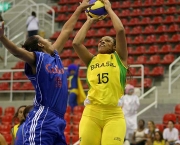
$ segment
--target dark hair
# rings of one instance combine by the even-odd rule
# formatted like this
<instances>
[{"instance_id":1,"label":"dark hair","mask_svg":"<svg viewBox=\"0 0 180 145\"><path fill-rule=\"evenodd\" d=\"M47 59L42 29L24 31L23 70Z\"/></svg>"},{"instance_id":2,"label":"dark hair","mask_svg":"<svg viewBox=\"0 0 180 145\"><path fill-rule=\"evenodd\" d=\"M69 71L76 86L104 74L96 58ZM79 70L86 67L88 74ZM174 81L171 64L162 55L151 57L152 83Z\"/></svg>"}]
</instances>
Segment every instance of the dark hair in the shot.
<instances>
[{"instance_id":1,"label":"dark hair","mask_svg":"<svg viewBox=\"0 0 180 145\"><path fill-rule=\"evenodd\" d=\"M20 109L20 108L25 107L27 106L25 105L23 105L19 107L16 112L13 118L14 121L18 116L18 113Z\"/></svg>"},{"instance_id":2,"label":"dark hair","mask_svg":"<svg viewBox=\"0 0 180 145\"><path fill-rule=\"evenodd\" d=\"M155 131L156 134L157 132L160 136L160 141L164 140L163 139L162 133L159 131ZM155 138L155 140L156 140L156 139Z\"/></svg>"},{"instance_id":3,"label":"dark hair","mask_svg":"<svg viewBox=\"0 0 180 145\"><path fill-rule=\"evenodd\" d=\"M38 44L38 40L39 40L36 36L32 36L28 38L22 46L24 48L28 51L32 52L36 51L40 51Z\"/></svg>"},{"instance_id":4,"label":"dark hair","mask_svg":"<svg viewBox=\"0 0 180 145\"><path fill-rule=\"evenodd\" d=\"M145 121L142 119L141 118L138 122L142 121L143 123L143 125L145 125Z\"/></svg>"},{"instance_id":5,"label":"dark hair","mask_svg":"<svg viewBox=\"0 0 180 145\"><path fill-rule=\"evenodd\" d=\"M36 14L33 10L31 14L31 15L35 17L36 17Z\"/></svg>"},{"instance_id":6,"label":"dark hair","mask_svg":"<svg viewBox=\"0 0 180 145\"><path fill-rule=\"evenodd\" d=\"M29 105L28 107L27 105L23 112L24 119L20 122L20 125L23 124L23 121L24 123L26 119L26 115L32 110L33 106L34 105Z\"/></svg>"}]
</instances>

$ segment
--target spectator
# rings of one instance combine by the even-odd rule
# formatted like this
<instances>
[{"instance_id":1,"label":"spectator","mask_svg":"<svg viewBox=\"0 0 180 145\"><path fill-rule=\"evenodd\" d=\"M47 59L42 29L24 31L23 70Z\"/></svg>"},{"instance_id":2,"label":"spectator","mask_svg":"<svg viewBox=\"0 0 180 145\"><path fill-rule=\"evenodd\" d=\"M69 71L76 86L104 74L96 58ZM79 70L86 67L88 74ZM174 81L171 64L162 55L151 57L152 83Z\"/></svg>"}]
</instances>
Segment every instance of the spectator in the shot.
<instances>
[{"instance_id":1,"label":"spectator","mask_svg":"<svg viewBox=\"0 0 180 145\"><path fill-rule=\"evenodd\" d=\"M34 105L30 105L28 106L24 109L23 114L24 119L22 120L21 121L16 135L15 144L13 145L22 145L23 143L23 133L24 123L27 116L30 111L32 110L33 106Z\"/></svg>"},{"instance_id":2,"label":"spectator","mask_svg":"<svg viewBox=\"0 0 180 145\"><path fill-rule=\"evenodd\" d=\"M17 110L17 111L14 116L13 118L16 119L17 117L20 122L24 119L23 112L26 106L24 105L22 106L20 106ZM15 124L11 131L13 139L12 143L13 141L13 144L16 137L16 134L18 130L20 124L16 124L16 126Z\"/></svg>"},{"instance_id":3,"label":"spectator","mask_svg":"<svg viewBox=\"0 0 180 145\"><path fill-rule=\"evenodd\" d=\"M174 127L174 122L173 121L169 121L168 124L167 128L165 129L164 129L163 133L163 137L165 140L167 145L174 145L175 144L175 140L176 142L179 138L179 134L177 129L175 128Z\"/></svg>"},{"instance_id":4,"label":"spectator","mask_svg":"<svg viewBox=\"0 0 180 145\"><path fill-rule=\"evenodd\" d=\"M125 117L126 122L126 126L127 130L126 131L126 139L132 138L130 136L130 135L132 136L134 132L137 128L137 110L139 106L140 105L138 96L136 95L134 95L134 86L130 85L127 85L125 89L126 95L123 96L123 107L122 107Z\"/></svg>"},{"instance_id":5,"label":"spectator","mask_svg":"<svg viewBox=\"0 0 180 145\"><path fill-rule=\"evenodd\" d=\"M37 16L36 18L36 13L33 11L31 15L32 16L29 16L26 22L27 31L28 33L28 37L30 37L34 35L37 35L38 34L39 24Z\"/></svg>"},{"instance_id":6,"label":"spectator","mask_svg":"<svg viewBox=\"0 0 180 145\"><path fill-rule=\"evenodd\" d=\"M154 140L155 132L155 131L159 131L160 130L156 128L154 122L152 121L148 121L148 128L145 130L145 134L147 135L145 135L147 139L147 141L150 141L151 143L152 144Z\"/></svg>"},{"instance_id":7,"label":"spectator","mask_svg":"<svg viewBox=\"0 0 180 145\"><path fill-rule=\"evenodd\" d=\"M3 135L0 134L0 145L7 145L6 141Z\"/></svg>"},{"instance_id":8,"label":"spectator","mask_svg":"<svg viewBox=\"0 0 180 145\"><path fill-rule=\"evenodd\" d=\"M138 121L138 128L134 133L132 139L131 145L145 145L146 141L145 134L145 121L141 119L141 120Z\"/></svg>"},{"instance_id":9,"label":"spectator","mask_svg":"<svg viewBox=\"0 0 180 145\"><path fill-rule=\"evenodd\" d=\"M69 78L68 77L69 83L69 90L70 88L69 97L69 106L70 104L72 111L73 109L73 108L79 104L83 103L86 97L86 96L83 89L81 82L78 76L79 68L80 67L74 64L72 64L68 66L68 70Z\"/></svg>"},{"instance_id":10,"label":"spectator","mask_svg":"<svg viewBox=\"0 0 180 145\"><path fill-rule=\"evenodd\" d=\"M161 132L160 131L156 131L155 134L153 145L165 145L165 141L164 140Z\"/></svg>"}]
</instances>

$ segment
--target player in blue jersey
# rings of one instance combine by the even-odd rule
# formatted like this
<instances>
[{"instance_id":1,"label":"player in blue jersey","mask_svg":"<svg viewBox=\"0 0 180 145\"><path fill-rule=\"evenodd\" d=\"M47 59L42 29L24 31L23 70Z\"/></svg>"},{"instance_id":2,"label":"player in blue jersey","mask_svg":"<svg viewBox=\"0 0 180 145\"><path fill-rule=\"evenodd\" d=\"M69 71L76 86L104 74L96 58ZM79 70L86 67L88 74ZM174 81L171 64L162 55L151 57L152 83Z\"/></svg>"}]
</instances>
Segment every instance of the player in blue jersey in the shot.
<instances>
[{"instance_id":1,"label":"player in blue jersey","mask_svg":"<svg viewBox=\"0 0 180 145\"><path fill-rule=\"evenodd\" d=\"M66 143L64 133L64 129L66 125L64 118L65 110L66 112L68 94L67 77L62 64L59 54L62 50L72 31L77 21L79 16L88 6L93 6L89 4L89 0L83 0L81 4L77 8L73 14L65 24L62 28L61 33L53 45L48 40L36 35L28 38L21 49L5 37L4 32L4 23L1 24L0 33L0 40L10 53L26 62L25 67L25 72L27 76L32 83L35 89L36 93L34 100L34 106L33 110L29 113L24 125L24 140L23 145L65 145Z\"/></svg>"}]
</instances>

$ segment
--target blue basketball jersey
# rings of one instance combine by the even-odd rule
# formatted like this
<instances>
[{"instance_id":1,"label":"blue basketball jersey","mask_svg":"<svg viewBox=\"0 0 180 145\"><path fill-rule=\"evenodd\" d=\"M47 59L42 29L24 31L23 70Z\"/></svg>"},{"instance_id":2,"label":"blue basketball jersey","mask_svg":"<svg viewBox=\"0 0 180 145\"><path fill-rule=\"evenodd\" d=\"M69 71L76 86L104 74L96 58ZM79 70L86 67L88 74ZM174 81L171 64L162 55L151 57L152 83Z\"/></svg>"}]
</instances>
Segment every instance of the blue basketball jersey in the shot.
<instances>
[{"instance_id":1,"label":"blue basketball jersey","mask_svg":"<svg viewBox=\"0 0 180 145\"><path fill-rule=\"evenodd\" d=\"M34 76L30 67L26 62L25 67L25 73L34 86L36 93L34 100L34 106L43 106L47 107L61 117L63 117L66 110L67 104L68 94L67 75L65 71L60 58L57 51L54 51L53 57L49 54L41 52L34 52L36 57L36 73Z\"/></svg>"}]
</instances>

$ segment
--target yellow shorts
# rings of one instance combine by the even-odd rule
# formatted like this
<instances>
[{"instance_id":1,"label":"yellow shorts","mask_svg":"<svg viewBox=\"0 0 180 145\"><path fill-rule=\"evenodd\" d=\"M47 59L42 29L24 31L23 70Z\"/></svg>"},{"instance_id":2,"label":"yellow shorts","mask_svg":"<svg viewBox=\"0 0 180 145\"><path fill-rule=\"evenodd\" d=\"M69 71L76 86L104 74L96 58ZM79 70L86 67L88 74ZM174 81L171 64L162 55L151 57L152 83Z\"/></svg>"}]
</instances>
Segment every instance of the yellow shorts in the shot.
<instances>
[{"instance_id":1,"label":"yellow shorts","mask_svg":"<svg viewBox=\"0 0 180 145\"><path fill-rule=\"evenodd\" d=\"M79 129L80 145L121 145L123 144L126 131L126 126L124 116L122 111L120 107L106 107L89 105L85 107L80 123Z\"/></svg>"}]
</instances>

